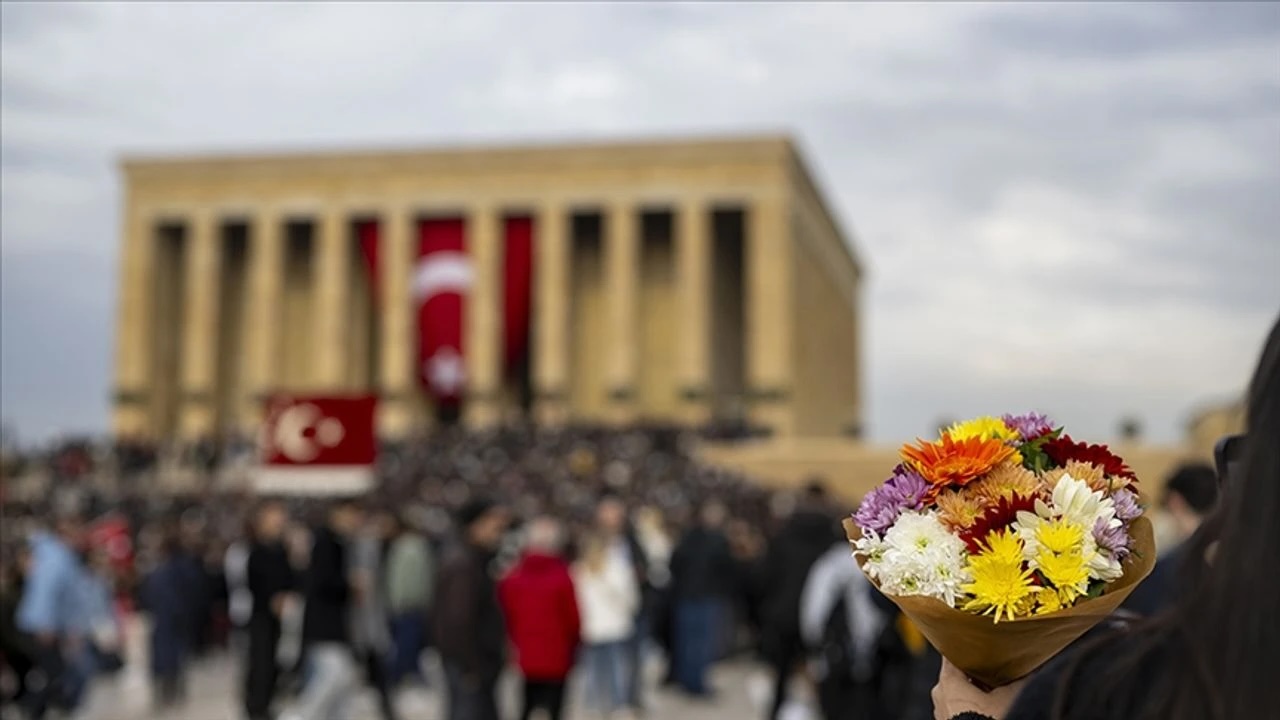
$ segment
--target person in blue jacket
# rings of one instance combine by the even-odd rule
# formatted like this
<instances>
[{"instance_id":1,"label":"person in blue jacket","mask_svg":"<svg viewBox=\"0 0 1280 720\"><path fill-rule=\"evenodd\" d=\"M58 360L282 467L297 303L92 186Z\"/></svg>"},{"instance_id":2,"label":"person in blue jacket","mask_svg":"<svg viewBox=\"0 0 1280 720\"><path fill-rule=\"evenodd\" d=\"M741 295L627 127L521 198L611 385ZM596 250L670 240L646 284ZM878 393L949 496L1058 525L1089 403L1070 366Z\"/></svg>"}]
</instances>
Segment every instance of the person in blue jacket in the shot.
<instances>
[{"instance_id":1,"label":"person in blue jacket","mask_svg":"<svg viewBox=\"0 0 1280 720\"><path fill-rule=\"evenodd\" d=\"M19 629L34 638L35 664L44 681L25 698L27 716L35 720L40 720L53 705L69 712L75 709L87 679L79 676L84 670L76 661L89 640L84 630L82 619L83 577L85 572L78 553L83 543L83 527L78 517L68 514L56 520L54 531L38 530L30 537L31 567L17 611L16 623Z\"/></svg>"}]
</instances>

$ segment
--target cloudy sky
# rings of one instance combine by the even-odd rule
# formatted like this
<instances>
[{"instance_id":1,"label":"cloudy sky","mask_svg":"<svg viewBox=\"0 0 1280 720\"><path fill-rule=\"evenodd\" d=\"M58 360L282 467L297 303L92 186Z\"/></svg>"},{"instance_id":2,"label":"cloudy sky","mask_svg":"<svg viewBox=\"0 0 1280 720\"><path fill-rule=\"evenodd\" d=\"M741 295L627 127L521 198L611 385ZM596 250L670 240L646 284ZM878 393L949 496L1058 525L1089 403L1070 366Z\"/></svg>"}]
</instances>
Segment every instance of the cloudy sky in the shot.
<instances>
[{"instance_id":1,"label":"cloudy sky","mask_svg":"<svg viewBox=\"0 0 1280 720\"><path fill-rule=\"evenodd\" d=\"M939 417L1033 407L1048 410L1084 435L1109 436L1122 416L1137 416L1156 440L1176 440L1191 409L1239 393L1280 302L1280 5L1174 4L731 4L299 5L209 4L2 5L2 251L0 255L0 412L26 438L105 428L110 381L120 187L114 164L122 153L378 146L768 131L788 131L798 139L870 273L864 300L868 414L872 437L889 440L928 431Z\"/></svg>"}]
</instances>

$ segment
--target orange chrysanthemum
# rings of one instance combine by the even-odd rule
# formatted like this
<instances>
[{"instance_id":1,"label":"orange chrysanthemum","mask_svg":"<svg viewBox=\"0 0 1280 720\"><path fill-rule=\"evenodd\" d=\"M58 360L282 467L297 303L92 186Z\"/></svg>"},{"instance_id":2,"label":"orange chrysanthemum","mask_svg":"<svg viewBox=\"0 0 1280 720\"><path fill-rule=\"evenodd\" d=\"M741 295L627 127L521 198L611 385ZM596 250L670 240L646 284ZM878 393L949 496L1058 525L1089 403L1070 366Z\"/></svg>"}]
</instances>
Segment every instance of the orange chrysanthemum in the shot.
<instances>
[{"instance_id":1,"label":"orange chrysanthemum","mask_svg":"<svg viewBox=\"0 0 1280 720\"><path fill-rule=\"evenodd\" d=\"M985 505L994 505L1002 498L1010 498L1017 494L1026 497L1033 497L1041 490L1041 484L1036 475L1015 462L1005 461L995 467L987 474L965 488L965 492L978 499Z\"/></svg>"},{"instance_id":2,"label":"orange chrysanthemum","mask_svg":"<svg viewBox=\"0 0 1280 720\"><path fill-rule=\"evenodd\" d=\"M1014 449L998 439L984 439L977 437L955 440L945 434L939 441L930 443L919 439L918 445L904 445L899 452L906 463L932 485L925 497L926 502L932 502L939 492L946 487L961 487L990 471L995 466L1013 455Z\"/></svg>"},{"instance_id":3,"label":"orange chrysanthemum","mask_svg":"<svg viewBox=\"0 0 1280 720\"><path fill-rule=\"evenodd\" d=\"M939 512L939 519L952 530L963 530L971 526L984 512L984 507L976 499L958 491L948 491L938 495L936 500Z\"/></svg>"},{"instance_id":4,"label":"orange chrysanthemum","mask_svg":"<svg viewBox=\"0 0 1280 720\"><path fill-rule=\"evenodd\" d=\"M1063 475L1068 475L1089 485L1091 490L1109 492L1113 489L1127 485L1127 481L1122 478L1108 478L1102 468L1091 463L1072 460L1067 462L1063 467L1044 472L1045 483L1051 488L1056 485Z\"/></svg>"}]
</instances>

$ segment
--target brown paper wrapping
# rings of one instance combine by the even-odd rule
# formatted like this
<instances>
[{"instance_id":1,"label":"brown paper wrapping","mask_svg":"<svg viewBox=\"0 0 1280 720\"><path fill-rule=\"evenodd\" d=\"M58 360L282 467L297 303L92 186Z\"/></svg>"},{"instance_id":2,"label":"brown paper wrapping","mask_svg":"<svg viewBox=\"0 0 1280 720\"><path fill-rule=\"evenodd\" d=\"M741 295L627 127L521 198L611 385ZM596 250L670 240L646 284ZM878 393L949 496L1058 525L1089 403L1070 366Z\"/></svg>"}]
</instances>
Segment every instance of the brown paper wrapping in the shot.
<instances>
[{"instance_id":1,"label":"brown paper wrapping","mask_svg":"<svg viewBox=\"0 0 1280 720\"><path fill-rule=\"evenodd\" d=\"M994 622L992 617L953 608L931 597L885 595L893 601L940 653L971 678L992 687L1003 685L1028 675L1112 613L1150 572L1156 559L1152 525L1146 517L1138 517L1130 526L1133 552L1124 564L1124 575L1109 585L1101 596L1081 601L1069 608L1045 615ZM862 538L861 530L849 519L845 519L844 526L850 542ZM863 568L864 558L857 557L858 567Z\"/></svg>"}]
</instances>

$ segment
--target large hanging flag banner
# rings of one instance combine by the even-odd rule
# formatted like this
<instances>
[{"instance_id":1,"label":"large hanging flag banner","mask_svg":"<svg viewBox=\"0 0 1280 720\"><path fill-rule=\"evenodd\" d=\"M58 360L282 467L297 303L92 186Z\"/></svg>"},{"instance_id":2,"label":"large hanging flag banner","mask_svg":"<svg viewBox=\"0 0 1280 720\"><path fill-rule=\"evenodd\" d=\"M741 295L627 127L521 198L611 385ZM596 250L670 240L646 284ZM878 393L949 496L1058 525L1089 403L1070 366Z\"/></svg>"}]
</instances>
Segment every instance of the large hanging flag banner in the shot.
<instances>
[{"instance_id":1,"label":"large hanging flag banner","mask_svg":"<svg viewBox=\"0 0 1280 720\"><path fill-rule=\"evenodd\" d=\"M255 489L261 494L347 494L367 491L373 485L376 445L374 420L377 400L375 395L345 396L309 396L278 394L268 399L259 443L261 462L255 474Z\"/></svg>"},{"instance_id":2,"label":"large hanging flag banner","mask_svg":"<svg viewBox=\"0 0 1280 720\"><path fill-rule=\"evenodd\" d=\"M419 249L414 281L414 294L417 310L419 337L418 365L420 378L428 392L439 406L455 406L459 404L466 386L463 334L465 298L473 282L473 271L465 246L465 223L460 217L422 220L418 225Z\"/></svg>"},{"instance_id":3,"label":"large hanging flag banner","mask_svg":"<svg viewBox=\"0 0 1280 720\"><path fill-rule=\"evenodd\" d=\"M529 345L532 292L534 228L532 217L516 216L505 219L505 247L503 284L504 288L504 373L509 377L513 376L526 364Z\"/></svg>"},{"instance_id":4,"label":"large hanging flag banner","mask_svg":"<svg viewBox=\"0 0 1280 720\"><path fill-rule=\"evenodd\" d=\"M380 303L379 271L379 233L380 227L377 221L368 220L357 223L356 229L361 255L364 261L373 308L378 308Z\"/></svg>"}]
</instances>

